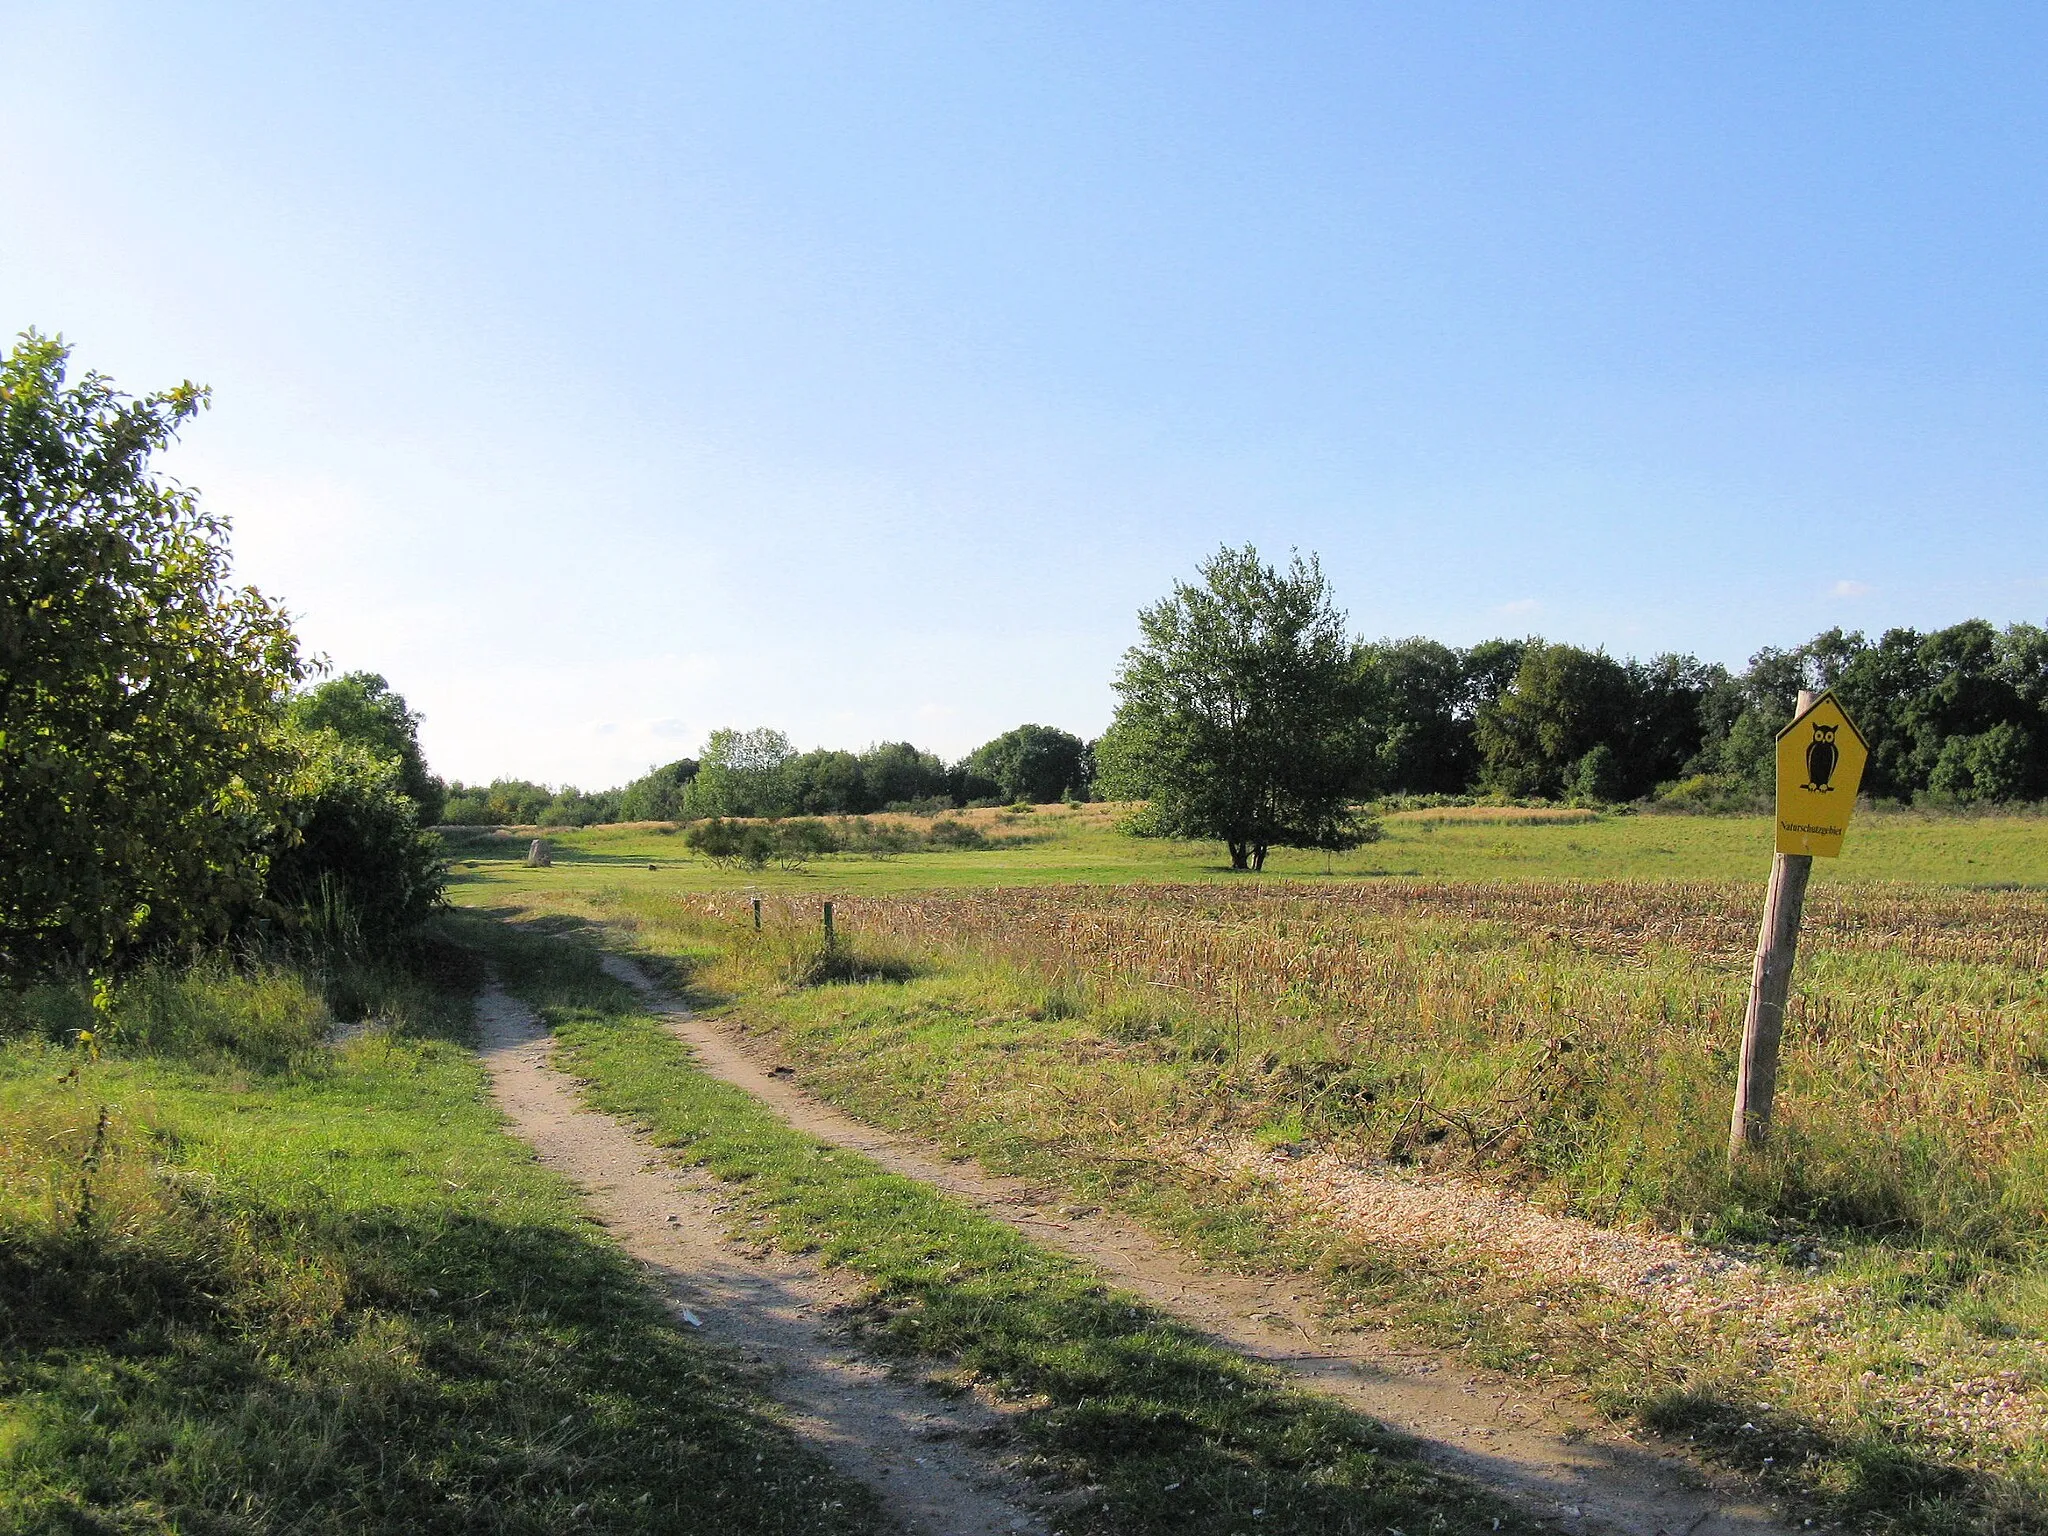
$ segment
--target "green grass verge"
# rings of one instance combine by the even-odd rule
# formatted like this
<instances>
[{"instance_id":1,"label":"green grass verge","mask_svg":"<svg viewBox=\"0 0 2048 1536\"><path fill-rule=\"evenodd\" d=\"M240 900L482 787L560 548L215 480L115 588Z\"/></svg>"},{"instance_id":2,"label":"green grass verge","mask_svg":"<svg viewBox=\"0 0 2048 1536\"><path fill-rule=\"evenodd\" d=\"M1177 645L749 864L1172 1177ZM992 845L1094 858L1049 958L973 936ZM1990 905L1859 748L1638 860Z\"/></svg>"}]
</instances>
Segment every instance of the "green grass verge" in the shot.
<instances>
[{"instance_id":1,"label":"green grass verge","mask_svg":"<svg viewBox=\"0 0 2048 1536\"><path fill-rule=\"evenodd\" d=\"M375 989L379 1026L338 1050L320 1044L331 1017L300 976L204 968L132 980L103 1019L66 991L0 994L0 1532L326 1533L531 1532L875 1533L885 1528L870 1495L799 1445L731 1363L678 1332L630 1264L581 1214L570 1189L503 1131L468 1043L467 977ZM67 1043L69 1029L99 1023L98 1060Z\"/></svg>"},{"instance_id":2,"label":"green grass verge","mask_svg":"<svg viewBox=\"0 0 2048 1536\"><path fill-rule=\"evenodd\" d=\"M860 1325L873 1348L976 1379L1021 1408L1015 1421L1028 1466L1062 1497L1061 1530L1076 1533L1359 1533L1517 1530L1523 1523L1495 1502L1416 1463L1390 1435L1318 1397L1288 1389L1276 1373L1219 1348L1139 1302L1105 1287L1090 1272L928 1188L793 1130L747 1095L694 1070L690 1055L582 945L501 930L490 946L509 987L542 1011L561 1046L563 1065L588 1080L590 1100L734 1185L760 1236L859 1274L871 1287Z\"/></svg>"}]
</instances>

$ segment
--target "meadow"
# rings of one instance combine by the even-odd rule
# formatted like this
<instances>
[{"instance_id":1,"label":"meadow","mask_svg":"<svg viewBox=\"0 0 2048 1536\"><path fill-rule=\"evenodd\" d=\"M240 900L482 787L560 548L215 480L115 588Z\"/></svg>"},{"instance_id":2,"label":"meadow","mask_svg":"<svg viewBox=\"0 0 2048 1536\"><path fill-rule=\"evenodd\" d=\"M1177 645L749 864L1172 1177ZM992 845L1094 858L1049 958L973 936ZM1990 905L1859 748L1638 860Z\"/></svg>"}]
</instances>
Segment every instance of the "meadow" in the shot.
<instances>
[{"instance_id":1,"label":"meadow","mask_svg":"<svg viewBox=\"0 0 2048 1536\"><path fill-rule=\"evenodd\" d=\"M468 1044L476 962L443 942L439 981L354 975L345 1026L331 1004L336 977L218 962L132 975L97 1010L83 990L55 987L0 993L0 1532L555 1532L567 1529L866 1534L887 1528L872 1496L801 1445L735 1365L683 1337L625 1257L584 1219L573 1191L503 1130Z\"/></svg>"},{"instance_id":2,"label":"meadow","mask_svg":"<svg viewBox=\"0 0 2048 1536\"><path fill-rule=\"evenodd\" d=\"M1217 845L1129 837L1116 830L1125 807L1092 804L957 812L952 817L984 833L991 847L897 855L836 854L793 868L725 869L691 853L670 823L647 823L572 829L443 829L458 880L487 872L493 883L522 889L519 864L533 836L544 836L556 861L630 885L665 886L681 876L692 888L867 892L1034 884L1215 881L1239 883ZM1770 864L1769 818L1564 812L1542 816L1512 807L1399 812L1383 819L1381 840L1337 856L1276 848L1263 875L1266 880L1729 880L1764 879ZM1817 861L1815 884L1876 881L1971 885L2048 885L2048 816L1959 816L1910 811L1864 811L1854 824L1844 858ZM550 888L543 874L532 889Z\"/></svg>"},{"instance_id":3,"label":"meadow","mask_svg":"<svg viewBox=\"0 0 2048 1536\"><path fill-rule=\"evenodd\" d=\"M1557 822L1436 814L1389 821L1386 839L1319 867L1230 878L1212 848L1135 843L1100 809L986 817L991 837L1024 831L1015 848L818 861L802 871L731 872L659 854L674 841L649 827L554 838L554 869L516 869L479 842L455 894L506 916L549 914L660 964L824 1095L873 1120L1135 1213L1218 1261L1315 1277L1332 1312L1397 1327L1500 1368L1574 1382L1612 1413L1695 1442L1831 1520L1925 1530L2042 1529L2048 1512L2048 867L2041 820L1872 815L1811 896L1771 1154L1731 1172L1723 1157L1734 1057L1768 844L1757 820L1629 816ZM1739 1265L1746 1288L1676 1313L1519 1255L1333 1219L1334 1201L1389 1191L1436 1201L1506 1197L1592 1232L1670 1234ZM840 942L825 951L817 922L821 898L835 900Z\"/></svg>"}]
</instances>

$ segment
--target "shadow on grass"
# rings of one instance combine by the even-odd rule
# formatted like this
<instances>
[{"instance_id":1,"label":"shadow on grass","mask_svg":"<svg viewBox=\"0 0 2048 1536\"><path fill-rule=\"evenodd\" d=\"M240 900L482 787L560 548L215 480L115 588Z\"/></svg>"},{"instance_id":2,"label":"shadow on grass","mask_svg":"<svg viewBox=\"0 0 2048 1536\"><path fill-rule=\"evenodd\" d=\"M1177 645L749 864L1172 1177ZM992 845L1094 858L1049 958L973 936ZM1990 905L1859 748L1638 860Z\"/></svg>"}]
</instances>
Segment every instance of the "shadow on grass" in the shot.
<instances>
[{"instance_id":1,"label":"shadow on grass","mask_svg":"<svg viewBox=\"0 0 2048 1536\"><path fill-rule=\"evenodd\" d=\"M1774 1491L1804 1500L1819 1498L1829 1517L1857 1526L1879 1524L1895 1532L1945 1532L1984 1528L2010 1534L2048 1532L2041 1508L2008 1483L1942 1459L1927 1448L1874 1432L1845 1434L1796 1415L1703 1387L1675 1390L1638 1405L1635 1413L1648 1427L1671 1436L1686 1436L1711 1458L1759 1480Z\"/></svg>"},{"instance_id":2,"label":"shadow on grass","mask_svg":"<svg viewBox=\"0 0 2048 1536\"><path fill-rule=\"evenodd\" d=\"M253 1321L247 1294L202 1254L168 1260L116 1244L9 1245L0 1266L9 1461L0 1530L125 1529L124 1511L153 1505L199 1528L358 1532L614 1530L789 1533L880 1529L872 1498L803 1451L717 1360L679 1334L615 1251L569 1230L466 1214L440 1219L361 1216L304 1223L293 1244L299 1272L325 1270L341 1303Z\"/></svg>"}]
</instances>

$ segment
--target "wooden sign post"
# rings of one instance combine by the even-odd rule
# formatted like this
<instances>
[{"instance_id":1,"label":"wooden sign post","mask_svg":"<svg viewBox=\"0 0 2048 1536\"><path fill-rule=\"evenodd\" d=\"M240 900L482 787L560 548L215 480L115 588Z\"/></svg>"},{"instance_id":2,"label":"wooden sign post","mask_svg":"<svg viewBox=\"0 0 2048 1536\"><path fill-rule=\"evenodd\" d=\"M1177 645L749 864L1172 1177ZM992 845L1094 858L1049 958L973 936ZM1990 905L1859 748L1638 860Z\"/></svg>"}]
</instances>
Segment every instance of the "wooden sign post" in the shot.
<instances>
[{"instance_id":1,"label":"wooden sign post","mask_svg":"<svg viewBox=\"0 0 2048 1536\"><path fill-rule=\"evenodd\" d=\"M1800 691L1794 720L1777 736L1775 853L1746 1012L1729 1144L1730 1163L1764 1144L1771 1121L1784 1017L1813 857L1838 857L1869 751L1855 726L1830 695Z\"/></svg>"}]
</instances>

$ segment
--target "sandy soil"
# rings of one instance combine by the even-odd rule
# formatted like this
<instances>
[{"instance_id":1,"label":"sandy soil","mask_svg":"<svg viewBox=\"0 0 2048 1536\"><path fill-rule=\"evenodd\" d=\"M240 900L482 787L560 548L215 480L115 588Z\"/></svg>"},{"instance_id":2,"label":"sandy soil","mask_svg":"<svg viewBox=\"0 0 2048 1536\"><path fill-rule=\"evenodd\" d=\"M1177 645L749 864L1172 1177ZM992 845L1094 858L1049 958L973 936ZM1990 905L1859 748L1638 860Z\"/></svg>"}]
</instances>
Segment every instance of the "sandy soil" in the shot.
<instances>
[{"instance_id":1,"label":"sandy soil","mask_svg":"<svg viewBox=\"0 0 2048 1536\"><path fill-rule=\"evenodd\" d=\"M1325 1328L1309 1294L1264 1280L1215 1272L1166 1247L1136 1224L1100 1211L1064 1206L1056 1193L987 1175L971 1164L947 1160L924 1144L878 1130L816 1100L742 1045L663 994L628 959L607 955L605 969L647 994L671 1031L693 1048L706 1072L746 1090L800 1130L870 1157L892 1171L929 1183L1050 1246L1093 1265L1113 1281L1249 1356L1275 1364L1304 1384L1418 1440L1429 1459L1522 1502L1533 1514L1571 1530L1612 1530L1635 1536L1762 1536L1786 1529L1765 1503L1733 1481L1599 1424L1568 1393L1549 1394L1384 1336Z\"/></svg>"},{"instance_id":2,"label":"sandy soil","mask_svg":"<svg viewBox=\"0 0 2048 1536\"><path fill-rule=\"evenodd\" d=\"M725 1236L728 1225L716 1183L666 1162L652 1146L582 1101L573 1082L549 1064L549 1037L531 1010L493 985L479 1004L483 1056L498 1104L545 1163L579 1183L594 1214L647 1269L680 1319L749 1370L767 1393L785 1406L795 1427L844 1471L875 1489L906 1531L919 1536L1003 1536L1048 1528L1024 1501L1024 1489L971 1442L1001 1435L1002 1414L971 1398L945 1400L849 1349L834 1322L835 1310L856 1296L858 1284L773 1252L743 1252Z\"/></svg>"}]
</instances>

